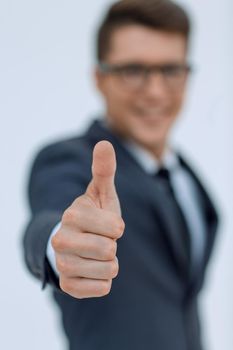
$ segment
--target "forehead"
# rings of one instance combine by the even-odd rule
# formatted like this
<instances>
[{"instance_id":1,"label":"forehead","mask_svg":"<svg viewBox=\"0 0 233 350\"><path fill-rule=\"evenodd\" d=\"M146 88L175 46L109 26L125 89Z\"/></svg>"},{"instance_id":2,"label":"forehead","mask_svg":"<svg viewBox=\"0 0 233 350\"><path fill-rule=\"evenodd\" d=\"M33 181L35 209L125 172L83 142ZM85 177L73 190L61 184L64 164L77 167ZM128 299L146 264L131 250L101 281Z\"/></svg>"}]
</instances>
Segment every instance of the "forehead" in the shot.
<instances>
[{"instance_id":1,"label":"forehead","mask_svg":"<svg viewBox=\"0 0 233 350\"><path fill-rule=\"evenodd\" d=\"M137 24L121 27L113 32L111 39L111 43L109 52L106 59L112 63L117 62L132 62L153 63L177 61L184 61L187 53L187 40L182 34L176 33L170 33L153 29Z\"/></svg>"}]
</instances>

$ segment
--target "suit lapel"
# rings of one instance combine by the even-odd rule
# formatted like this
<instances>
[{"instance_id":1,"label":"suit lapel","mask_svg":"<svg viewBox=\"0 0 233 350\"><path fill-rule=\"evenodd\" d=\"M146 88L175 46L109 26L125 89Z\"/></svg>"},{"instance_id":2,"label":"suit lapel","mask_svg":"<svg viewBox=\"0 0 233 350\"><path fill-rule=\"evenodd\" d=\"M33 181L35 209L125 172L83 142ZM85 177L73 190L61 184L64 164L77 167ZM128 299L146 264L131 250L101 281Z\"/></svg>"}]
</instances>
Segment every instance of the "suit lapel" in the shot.
<instances>
[{"instance_id":1,"label":"suit lapel","mask_svg":"<svg viewBox=\"0 0 233 350\"><path fill-rule=\"evenodd\" d=\"M156 215L158 220L160 220L160 225L162 229L163 234L166 236L169 248L178 269L179 273L181 273L182 277L188 277L189 269L189 262L184 240L179 236L179 232L183 229L182 226L179 230L179 222L171 205L171 202L167 193L163 191L157 183L150 184L150 199L154 209Z\"/></svg>"},{"instance_id":2,"label":"suit lapel","mask_svg":"<svg viewBox=\"0 0 233 350\"><path fill-rule=\"evenodd\" d=\"M213 202L197 176L189 166L186 162L183 157L179 155L180 162L183 167L187 170L195 182L197 186L198 190L198 194L200 205L204 214L204 218L206 226L206 248L204 253L204 257L202 267L200 273L195 280L191 281L192 286L194 290L199 288L202 283L207 264L209 260L214 243L216 235L218 223L218 215L214 206L213 207Z\"/></svg>"},{"instance_id":3,"label":"suit lapel","mask_svg":"<svg viewBox=\"0 0 233 350\"><path fill-rule=\"evenodd\" d=\"M134 174L132 174L132 179L138 179L135 181L131 181L129 185L131 186L133 191L139 191L143 182L143 193L141 194L144 198L146 197L151 204L153 210L157 220L161 228L161 232L165 237L170 252L178 272L183 278L188 277L189 265L185 244L182 239L178 236L179 232L179 224L176 217L168 195L160 185L151 176L147 174L138 166L139 168L138 172L141 173L136 175L136 170L134 170Z\"/></svg>"}]
</instances>

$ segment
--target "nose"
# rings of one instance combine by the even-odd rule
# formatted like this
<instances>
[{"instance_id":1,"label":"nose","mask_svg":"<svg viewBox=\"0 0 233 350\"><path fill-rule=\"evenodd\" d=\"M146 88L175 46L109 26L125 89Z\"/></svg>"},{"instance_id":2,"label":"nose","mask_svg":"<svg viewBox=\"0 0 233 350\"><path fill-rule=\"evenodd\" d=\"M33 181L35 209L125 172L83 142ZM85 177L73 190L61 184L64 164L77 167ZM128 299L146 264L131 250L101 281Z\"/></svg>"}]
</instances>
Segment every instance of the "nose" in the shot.
<instances>
[{"instance_id":1,"label":"nose","mask_svg":"<svg viewBox=\"0 0 233 350\"><path fill-rule=\"evenodd\" d=\"M166 84L162 75L161 72L155 71L151 71L147 76L145 84L144 89L145 94L149 97L159 98L163 98L167 96L168 92L168 90Z\"/></svg>"}]
</instances>

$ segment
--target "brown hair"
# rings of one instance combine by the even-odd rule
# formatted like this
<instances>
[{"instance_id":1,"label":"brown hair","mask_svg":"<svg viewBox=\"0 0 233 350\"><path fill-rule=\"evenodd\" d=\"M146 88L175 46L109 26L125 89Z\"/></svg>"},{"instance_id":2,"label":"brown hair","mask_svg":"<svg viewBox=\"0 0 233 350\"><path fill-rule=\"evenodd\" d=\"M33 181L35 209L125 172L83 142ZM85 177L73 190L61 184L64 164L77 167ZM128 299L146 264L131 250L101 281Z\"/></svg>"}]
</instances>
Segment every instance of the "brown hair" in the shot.
<instances>
[{"instance_id":1,"label":"brown hair","mask_svg":"<svg viewBox=\"0 0 233 350\"><path fill-rule=\"evenodd\" d=\"M109 8L97 33L97 45L96 52L98 61L102 61L106 56L110 49L111 36L116 29L125 25L136 24L140 24L155 29L182 34L188 41L190 33L190 20L188 15L182 7L170 0L121 0L116 2Z\"/></svg>"}]
</instances>

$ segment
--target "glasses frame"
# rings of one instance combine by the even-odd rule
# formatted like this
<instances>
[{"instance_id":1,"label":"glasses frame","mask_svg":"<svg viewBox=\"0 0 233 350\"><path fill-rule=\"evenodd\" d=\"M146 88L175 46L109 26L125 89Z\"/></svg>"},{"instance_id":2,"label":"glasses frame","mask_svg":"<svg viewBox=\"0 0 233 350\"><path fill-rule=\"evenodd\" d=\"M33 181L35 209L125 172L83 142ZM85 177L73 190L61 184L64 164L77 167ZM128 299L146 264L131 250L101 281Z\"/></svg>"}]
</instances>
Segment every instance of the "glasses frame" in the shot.
<instances>
[{"instance_id":1,"label":"glasses frame","mask_svg":"<svg viewBox=\"0 0 233 350\"><path fill-rule=\"evenodd\" d=\"M153 74L159 74L163 77L163 81L167 84L166 85L172 89L174 89L180 86L185 82L188 75L193 71L193 67L188 63L178 63L174 62L163 64L145 65L137 63L115 64L110 64L103 62L99 62L98 66L101 73L108 75L111 74L122 78L123 81L128 84L129 87L137 89L144 87L149 77ZM138 76L138 81L136 85L136 80L134 76L135 81L133 84L133 78L130 82L129 76L127 79L126 74L130 72L131 69L131 74L136 71L140 72L142 76Z\"/></svg>"}]
</instances>

